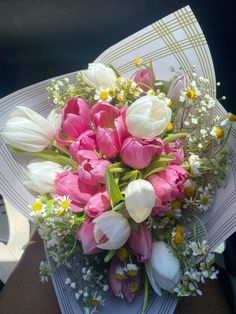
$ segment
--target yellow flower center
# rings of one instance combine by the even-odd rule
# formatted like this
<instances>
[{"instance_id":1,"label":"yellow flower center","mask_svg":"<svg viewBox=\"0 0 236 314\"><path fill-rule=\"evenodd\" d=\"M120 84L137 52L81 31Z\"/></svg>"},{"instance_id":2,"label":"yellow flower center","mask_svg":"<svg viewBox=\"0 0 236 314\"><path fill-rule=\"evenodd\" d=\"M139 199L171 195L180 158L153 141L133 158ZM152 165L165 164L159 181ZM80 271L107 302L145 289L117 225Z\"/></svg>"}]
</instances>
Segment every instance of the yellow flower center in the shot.
<instances>
[{"instance_id":1,"label":"yellow flower center","mask_svg":"<svg viewBox=\"0 0 236 314\"><path fill-rule=\"evenodd\" d=\"M174 202L173 200L172 207L172 208L176 209L181 207L181 202L179 200L175 200Z\"/></svg>"},{"instance_id":2,"label":"yellow flower center","mask_svg":"<svg viewBox=\"0 0 236 314\"><path fill-rule=\"evenodd\" d=\"M61 206L63 209L67 209L68 208L70 204L68 200L66 199L62 201Z\"/></svg>"},{"instance_id":3,"label":"yellow flower center","mask_svg":"<svg viewBox=\"0 0 236 314\"><path fill-rule=\"evenodd\" d=\"M194 99L195 97L195 91L192 89L188 89L186 92L186 96L191 99Z\"/></svg>"},{"instance_id":4,"label":"yellow flower center","mask_svg":"<svg viewBox=\"0 0 236 314\"><path fill-rule=\"evenodd\" d=\"M108 93L107 91L103 91L101 92L100 93L100 99L102 100L106 100L107 99L109 94Z\"/></svg>"},{"instance_id":5,"label":"yellow flower center","mask_svg":"<svg viewBox=\"0 0 236 314\"><path fill-rule=\"evenodd\" d=\"M115 277L118 281L123 281L125 278L123 274L117 273L116 272Z\"/></svg>"},{"instance_id":6,"label":"yellow flower center","mask_svg":"<svg viewBox=\"0 0 236 314\"><path fill-rule=\"evenodd\" d=\"M150 90L151 92L150 91L151 95L156 95L156 94L154 90Z\"/></svg>"},{"instance_id":7,"label":"yellow flower center","mask_svg":"<svg viewBox=\"0 0 236 314\"><path fill-rule=\"evenodd\" d=\"M209 198L206 196L205 196L201 198L201 204L206 205L209 203Z\"/></svg>"},{"instance_id":8,"label":"yellow flower center","mask_svg":"<svg viewBox=\"0 0 236 314\"><path fill-rule=\"evenodd\" d=\"M171 122L169 123L168 124L166 130L167 131L171 131L173 128L173 126Z\"/></svg>"},{"instance_id":9,"label":"yellow flower center","mask_svg":"<svg viewBox=\"0 0 236 314\"><path fill-rule=\"evenodd\" d=\"M181 226L177 226L176 229L176 233L179 233L182 237L184 233L184 228Z\"/></svg>"},{"instance_id":10,"label":"yellow flower center","mask_svg":"<svg viewBox=\"0 0 236 314\"><path fill-rule=\"evenodd\" d=\"M129 286L130 287L130 291L133 293L137 292L138 288L138 284L135 282L131 282Z\"/></svg>"},{"instance_id":11,"label":"yellow flower center","mask_svg":"<svg viewBox=\"0 0 236 314\"><path fill-rule=\"evenodd\" d=\"M137 57L139 58L136 58L135 63L134 61L135 66L139 66L142 62L142 58L141 57Z\"/></svg>"},{"instance_id":12,"label":"yellow flower center","mask_svg":"<svg viewBox=\"0 0 236 314\"><path fill-rule=\"evenodd\" d=\"M171 218L175 217L175 213L174 210L168 210L165 215L167 216L165 217Z\"/></svg>"},{"instance_id":13,"label":"yellow flower center","mask_svg":"<svg viewBox=\"0 0 236 314\"><path fill-rule=\"evenodd\" d=\"M138 273L138 268L137 270L131 269L127 271L128 275L131 277L135 277Z\"/></svg>"},{"instance_id":14,"label":"yellow flower center","mask_svg":"<svg viewBox=\"0 0 236 314\"><path fill-rule=\"evenodd\" d=\"M183 236L178 232L177 231L174 237L174 243L177 245L181 244L183 241Z\"/></svg>"},{"instance_id":15,"label":"yellow flower center","mask_svg":"<svg viewBox=\"0 0 236 314\"><path fill-rule=\"evenodd\" d=\"M224 136L224 130L221 128L217 127L215 130L216 137L219 138L223 138Z\"/></svg>"},{"instance_id":16,"label":"yellow flower center","mask_svg":"<svg viewBox=\"0 0 236 314\"><path fill-rule=\"evenodd\" d=\"M171 107L172 106L172 102L170 98L167 103L167 106Z\"/></svg>"},{"instance_id":17,"label":"yellow flower center","mask_svg":"<svg viewBox=\"0 0 236 314\"><path fill-rule=\"evenodd\" d=\"M41 210L43 206L42 203L38 202L35 202L32 206L32 210L35 211Z\"/></svg>"},{"instance_id":18,"label":"yellow flower center","mask_svg":"<svg viewBox=\"0 0 236 314\"><path fill-rule=\"evenodd\" d=\"M100 301L94 298L91 300L91 305L92 303L95 307L99 307L101 305Z\"/></svg>"},{"instance_id":19,"label":"yellow flower center","mask_svg":"<svg viewBox=\"0 0 236 314\"><path fill-rule=\"evenodd\" d=\"M192 197L194 194L194 188L191 186L187 186L189 187L184 188L184 192L186 197Z\"/></svg>"},{"instance_id":20,"label":"yellow flower center","mask_svg":"<svg viewBox=\"0 0 236 314\"><path fill-rule=\"evenodd\" d=\"M125 261L128 257L128 253L126 249L125 248L121 248L117 251L119 252L117 253L119 258L121 261Z\"/></svg>"},{"instance_id":21,"label":"yellow flower center","mask_svg":"<svg viewBox=\"0 0 236 314\"><path fill-rule=\"evenodd\" d=\"M236 122L236 115L234 114L229 114L228 119L228 120L232 122Z\"/></svg>"},{"instance_id":22,"label":"yellow flower center","mask_svg":"<svg viewBox=\"0 0 236 314\"><path fill-rule=\"evenodd\" d=\"M65 215L65 211L64 210L60 210L58 211L57 212L58 216L64 216Z\"/></svg>"}]
</instances>

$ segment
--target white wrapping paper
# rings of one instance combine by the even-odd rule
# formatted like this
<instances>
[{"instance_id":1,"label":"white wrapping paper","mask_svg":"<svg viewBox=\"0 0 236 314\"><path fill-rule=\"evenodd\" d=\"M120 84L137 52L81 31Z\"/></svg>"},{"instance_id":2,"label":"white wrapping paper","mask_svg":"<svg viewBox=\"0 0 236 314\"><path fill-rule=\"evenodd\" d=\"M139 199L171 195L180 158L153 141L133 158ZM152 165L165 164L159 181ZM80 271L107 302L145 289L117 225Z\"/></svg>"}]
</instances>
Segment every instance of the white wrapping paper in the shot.
<instances>
[{"instance_id":1,"label":"white wrapping paper","mask_svg":"<svg viewBox=\"0 0 236 314\"><path fill-rule=\"evenodd\" d=\"M215 77L214 68L210 52L204 35L191 9L187 6L154 23L120 42L108 49L97 58L95 62L102 62L106 64L112 64L124 77L130 77L134 72L134 60L138 57L142 57L145 63L152 61L156 75L160 79L168 79L173 75L168 67L173 66L177 69L181 67L185 71L195 64L197 72L210 80L210 93L215 96ZM227 188L218 191L213 208L204 215L203 220L209 235L211 248L215 247L236 231L236 130L232 131L228 144L231 160ZM26 177L24 168L14 160L3 141L2 135L0 135L0 193L21 212L28 217L30 212L28 204L33 202L34 197L27 191L22 182ZM50 108L47 98L46 88L51 80L47 80L20 90L0 100L0 133L11 113L17 105L27 106L43 115L47 114ZM66 277L74 277L68 270L62 268L53 275L53 283L62 312L67 314L82 313L82 305L77 303L71 290L66 288L64 284ZM152 295L148 301L147 314L161 313L165 314L173 313L177 302L175 298L169 293L163 293L162 297ZM141 313L142 293L131 305L119 299L108 297L106 306L102 309L101 314L111 313L111 307L113 314L126 313ZM223 107L218 102L217 109L217 114L224 117L226 113ZM74 80L76 72L60 76Z\"/></svg>"}]
</instances>

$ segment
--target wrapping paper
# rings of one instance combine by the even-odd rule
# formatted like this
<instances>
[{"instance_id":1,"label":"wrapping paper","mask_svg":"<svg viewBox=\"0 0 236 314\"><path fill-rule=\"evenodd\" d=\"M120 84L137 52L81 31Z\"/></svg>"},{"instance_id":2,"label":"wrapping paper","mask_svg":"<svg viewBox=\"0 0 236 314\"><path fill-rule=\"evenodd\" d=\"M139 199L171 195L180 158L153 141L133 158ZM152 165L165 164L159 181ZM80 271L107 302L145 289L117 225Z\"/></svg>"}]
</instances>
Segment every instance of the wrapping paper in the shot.
<instances>
[{"instance_id":1,"label":"wrapping paper","mask_svg":"<svg viewBox=\"0 0 236 314\"><path fill-rule=\"evenodd\" d=\"M122 76L131 77L135 70L133 61L138 57L143 57L144 63L153 62L155 72L158 78L168 80L173 74L169 67L172 66L178 69L188 70L195 63L197 72L210 80L210 94L215 96L215 77L214 68L209 48L203 33L191 9L187 6L169 15L125 39L103 52L95 61L113 65ZM229 168L227 188L218 190L212 209L205 213L202 218L208 231L211 248L215 247L236 231L236 130L234 129L228 142L231 161ZM26 160L20 160L21 164L13 158L3 141L2 135L0 135L0 193L22 213L30 218L28 204L33 202L34 196L24 187L23 182L27 176L23 165ZM15 110L15 106L20 105L27 106L43 115L47 114L51 109L47 99L46 87L51 80L47 80L18 91L0 100L0 133L11 112ZM83 305L77 303L71 290L64 285L65 280L68 276L73 278L71 271L61 267L52 277L54 286L62 312L67 314L82 313ZM146 314L159 313L173 313L178 300L170 294L164 292L162 297L153 294L149 299ZM102 309L102 313L109 313L111 308L113 313L141 313L142 299L142 292L131 305L116 298L107 297L106 307ZM220 116L225 117L226 112L219 102L215 112ZM67 77L73 82L77 72L60 76L60 78ZM53 267L53 262L49 261Z\"/></svg>"}]
</instances>

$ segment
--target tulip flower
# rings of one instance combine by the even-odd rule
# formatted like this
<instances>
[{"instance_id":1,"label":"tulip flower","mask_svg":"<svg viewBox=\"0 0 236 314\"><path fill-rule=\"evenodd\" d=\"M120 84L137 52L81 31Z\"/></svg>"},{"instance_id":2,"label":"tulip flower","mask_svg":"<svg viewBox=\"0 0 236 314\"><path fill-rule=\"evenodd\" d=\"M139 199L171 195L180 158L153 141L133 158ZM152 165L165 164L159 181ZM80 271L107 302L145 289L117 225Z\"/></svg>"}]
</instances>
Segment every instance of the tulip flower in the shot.
<instances>
[{"instance_id":1,"label":"tulip flower","mask_svg":"<svg viewBox=\"0 0 236 314\"><path fill-rule=\"evenodd\" d=\"M74 204L78 205L78 210L82 210L81 205L86 204L91 197L93 195L97 192L98 188L97 186L94 186L86 184L80 180L78 174L75 172L64 172L59 174L58 174L55 180L54 185L55 185L53 191L54 195L58 195L61 196L66 195L70 197L70 198L74 203Z\"/></svg>"},{"instance_id":2,"label":"tulip flower","mask_svg":"<svg viewBox=\"0 0 236 314\"><path fill-rule=\"evenodd\" d=\"M130 236L128 240L128 244L132 251L136 256L138 261L141 262L148 260L151 254L152 248L152 238L151 233L146 224L147 223L141 223L139 226L139 230L132 230Z\"/></svg>"},{"instance_id":3,"label":"tulip flower","mask_svg":"<svg viewBox=\"0 0 236 314\"><path fill-rule=\"evenodd\" d=\"M125 123L124 118L124 111L120 110L106 102L102 102L93 106L91 110L90 116L91 120L97 129L96 134L96 140L98 147L99 152L106 155L107 157L112 158L119 152L123 141L127 136L127 132Z\"/></svg>"},{"instance_id":4,"label":"tulip flower","mask_svg":"<svg viewBox=\"0 0 236 314\"><path fill-rule=\"evenodd\" d=\"M134 80L143 91L147 91L150 89L154 89L155 78L153 72L148 68L144 68L146 69L141 69L136 72L134 78Z\"/></svg>"},{"instance_id":5,"label":"tulip flower","mask_svg":"<svg viewBox=\"0 0 236 314\"><path fill-rule=\"evenodd\" d=\"M103 213L92 221L95 223L94 232L94 237L97 244L97 247L106 250L110 250L117 249L121 247L125 244L128 239L130 235L130 226L127 220L119 213L112 211L108 211ZM104 236L106 236L107 240L106 242L102 243L101 242Z\"/></svg>"},{"instance_id":6,"label":"tulip flower","mask_svg":"<svg viewBox=\"0 0 236 314\"><path fill-rule=\"evenodd\" d=\"M140 223L147 219L148 217L151 213L153 207L154 207L156 199L155 192L153 186L147 181L142 179L138 179L138 180L131 181L128 185L125 192L125 202L126 208L131 218L138 223Z\"/></svg>"},{"instance_id":7,"label":"tulip flower","mask_svg":"<svg viewBox=\"0 0 236 314\"><path fill-rule=\"evenodd\" d=\"M63 121L62 128L64 132L64 134L68 136L69 138L76 139L84 132L89 129L90 125L89 114L90 110L86 101L80 98L74 97L67 102L63 110Z\"/></svg>"},{"instance_id":8,"label":"tulip flower","mask_svg":"<svg viewBox=\"0 0 236 314\"><path fill-rule=\"evenodd\" d=\"M177 165L172 165L164 170L152 175L148 177L148 180L152 185L155 191L156 196L156 200L155 207L151 215L159 214L157 213L164 212L167 208L168 202L175 200L177 198L182 198L184 195L184 183L187 178L187 174L184 169Z\"/></svg>"},{"instance_id":9,"label":"tulip flower","mask_svg":"<svg viewBox=\"0 0 236 314\"><path fill-rule=\"evenodd\" d=\"M183 163L184 159L184 153L183 144L181 140L177 140L176 142L173 142L165 145L164 150L165 150L165 154L170 154L170 155L175 157L175 159L170 161L170 164L180 165Z\"/></svg>"},{"instance_id":10,"label":"tulip flower","mask_svg":"<svg viewBox=\"0 0 236 314\"><path fill-rule=\"evenodd\" d=\"M170 108L169 108L164 100L162 100L156 96L150 95L145 96L141 97L131 104L126 113L126 122L127 128L129 133L134 136L140 138L145 138L154 137L159 135L164 132L171 119L172 112Z\"/></svg>"},{"instance_id":11,"label":"tulip flower","mask_svg":"<svg viewBox=\"0 0 236 314\"><path fill-rule=\"evenodd\" d=\"M124 163L135 169L142 169L148 167L152 160L155 156L161 154L163 150L163 143L161 139L155 139L151 141L144 140L140 140L132 137L129 137L125 139L121 148L120 155Z\"/></svg>"},{"instance_id":12,"label":"tulip flower","mask_svg":"<svg viewBox=\"0 0 236 314\"><path fill-rule=\"evenodd\" d=\"M107 166L111 163L107 160L101 159L97 159L99 160L93 160L87 161L89 160L84 160L79 167L78 173L79 175L80 180L84 182L86 184L94 185L98 185L100 183L105 183L104 181L105 171Z\"/></svg>"},{"instance_id":13,"label":"tulip flower","mask_svg":"<svg viewBox=\"0 0 236 314\"><path fill-rule=\"evenodd\" d=\"M95 132L91 130L87 130L81 134L75 142L71 143L69 148L70 152L71 155L74 160L78 161L79 158L78 153L79 153L84 150L88 150L93 151L97 149L96 146Z\"/></svg>"},{"instance_id":14,"label":"tulip flower","mask_svg":"<svg viewBox=\"0 0 236 314\"><path fill-rule=\"evenodd\" d=\"M186 87L187 88L189 81L188 76L185 74L178 76L171 84L167 94L167 97L171 99L172 103L173 106L177 105L179 102L181 91L185 91Z\"/></svg>"},{"instance_id":15,"label":"tulip flower","mask_svg":"<svg viewBox=\"0 0 236 314\"><path fill-rule=\"evenodd\" d=\"M115 73L112 69L105 66L104 64L100 63L90 63L88 69L81 72L85 82L91 87L96 88L103 88L105 89L111 87L115 84L117 77Z\"/></svg>"},{"instance_id":16,"label":"tulip flower","mask_svg":"<svg viewBox=\"0 0 236 314\"><path fill-rule=\"evenodd\" d=\"M83 250L83 253L87 255L92 255L100 252L102 250L98 248L94 238L94 223L89 219L87 219L81 226L78 231L76 236L79 241L81 242Z\"/></svg>"},{"instance_id":17,"label":"tulip flower","mask_svg":"<svg viewBox=\"0 0 236 314\"><path fill-rule=\"evenodd\" d=\"M88 215L89 217L94 218L95 218L100 215L104 212L110 209L111 209L111 205L108 194L106 190L104 190L98 192L91 197L85 206L85 211Z\"/></svg>"},{"instance_id":18,"label":"tulip flower","mask_svg":"<svg viewBox=\"0 0 236 314\"><path fill-rule=\"evenodd\" d=\"M47 118L47 119L52 126L54 130L54 134L56 134L57 129L61 128L62 120L62 115L61 111L57 109L52 109L54 110L51 110Z\"/></svg>"},{"instance_id":19,"label":"tulip flower","mask_svg":"<svg viewBox=\"0 0 236 314\"><path fill-rule=\"evenodd\" d=\"M32 152L38 152L44 150L52 142L54 134L54 130L52 126L49 121L31 109L23 106L18 106L16 110L10 115L10 119L7 121L5 129L3 133L4 139L6 143L14 147L25 151Z\"/></svg>"},{"instance_id":20,"label":"tulip flower","mask_svg":"<svg viewBox=\"0 0 236 314\"><path fill-rule=\"evenodd\" d=\"M167 247L165 243L160 241L158 241L153 243L152 252L151 256L149 260L145 262L145 266L149 281L153 289L157 294L161 296L161 288L168 291L172 293L175 286L178 282L180 278L180 265L179 261L171 252Z\"/></svg>"},{"instance_id":21,"label":"tulip flower","mask_svg":"<svg viewBox=\"0 0 236 314\"><path fill-rule=\"evenodd\" d=\"M54 185L54 181L58 173L64 172L64 170L59 164L49 161L45 161L41 162L33 162L27 165L29 180L25 181L24 183L27 187L36 192L42 193L42 194L46 193L50 193L53 189Z\"/></svg>"}]
</instances>

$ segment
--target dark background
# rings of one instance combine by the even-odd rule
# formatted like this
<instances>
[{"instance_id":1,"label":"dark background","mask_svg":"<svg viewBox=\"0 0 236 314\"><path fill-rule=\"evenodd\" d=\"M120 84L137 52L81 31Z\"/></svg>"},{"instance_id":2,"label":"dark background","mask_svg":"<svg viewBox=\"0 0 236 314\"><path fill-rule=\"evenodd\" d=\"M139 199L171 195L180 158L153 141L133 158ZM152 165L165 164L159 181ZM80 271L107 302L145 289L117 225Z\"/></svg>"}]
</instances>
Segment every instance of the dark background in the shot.
<instances>
[{"instance_id":1,"label":"dark background","mask_svg":"<svg viewBox=\"0 0 236 314\"><path fill-rule=\"evenodd\" d=\"M88 63L92 61L102 52L111 45L172 12L188 4L190 5L202 28L208 42L212 55L216 72L217 80L222 82L217 96L227 95L227 99L224 103L227 109L235 112L234 99L235 90L234 83L234 77L236 66L234 48L236 35L235 16L233 5L233 1L190 0L186 1L178 0L146 0L141 1L137 0L93 0L76 0L0 0L0 98L16 90L26 86L54 76L86 68Z\"/></svg>"}]
</instances>

